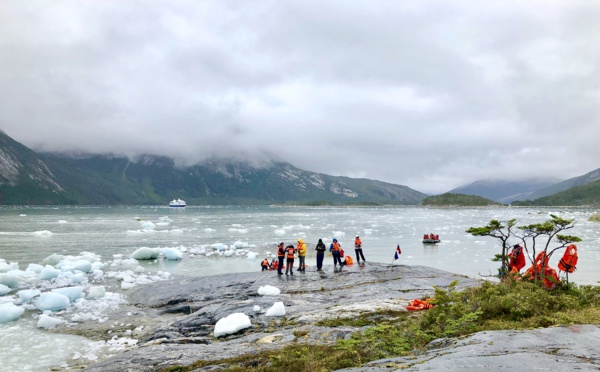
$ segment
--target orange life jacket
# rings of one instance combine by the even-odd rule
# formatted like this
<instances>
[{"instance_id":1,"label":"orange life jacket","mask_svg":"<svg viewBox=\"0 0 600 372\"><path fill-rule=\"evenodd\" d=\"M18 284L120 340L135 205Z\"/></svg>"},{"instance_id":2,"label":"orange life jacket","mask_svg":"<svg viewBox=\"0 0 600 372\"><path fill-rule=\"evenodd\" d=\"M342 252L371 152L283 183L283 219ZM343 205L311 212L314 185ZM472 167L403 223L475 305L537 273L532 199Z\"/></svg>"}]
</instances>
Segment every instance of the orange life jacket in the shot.
<instances>
[{"instance_id":1,"label":"orange life jacket","mask_svg":"<svg viewBox=\"0 0 600 372\"><path fill-rule=\"evenodd\" d=\"M430 299L423 300L417 299L413 299L406 308L408 310L418 310L429 309L434 307L435 306L430 303Z\"/></svg>"},{"instance_id":2,"label":"orange life jacket","mask_svg":"<svg viewBox=\"0 0 600 372\"><path fill-rule=\"evenodd\" d=\"M573 273L575 271L578 260L577 248L575 244L570 244L567 248L563 256L559 262L558 267L560 271L564 271L569 273Z\"/></svg>"},{"instance_id":3,"label":"orange life jacket","mask_svg":"<svg viewBox=\"0 0 600 372\"><path fill-rule=\"evenodd\" d=\"M425 234L423 237L423 239L427 240L428 238L429 240L429 235Z\"/></svg>"},{"instance_id":4,"label":"orange life jacket","mask_svg":"<svg viewBox=\"0 0 600 372\"><path fill-rule=\"evenodd\" d=\"M551 268L547 265L544 271L543 284L546 288L550 289L554 289L556 286L560 281L560 280L555 270Z\"/></svg>"},{"instance_id":5,"label":"orange life jacket","mask_svg":"<svg viewBox=\"0 0 600 372\"><path fill-rule=\"evenodd\" d=\"M261 264L261 266L266 267L270 266L269 265L269 261L266 259L264 259Z\"/></svg>"},{"instance_id":6,"label":"orange life jacket","mask_svg":"<svg viewBox=\"0 0 600 372\"><path fill-rule=\"evenodd\" d=\"M295 249L294 247L290 247L286 249L287 251L287 258L289 259L293 259L294 257L294 253Z\"/></svg>"},{"instance_id":7,"label":"orange life jacket","mask_svg":"<svg viewBox=\"0 0 600 372\"><path fill-rule=\"evenodd\" d=\"M332 252L336 252L340 251L341 247L339 243L337 242L333 242L332 245Z\"/></svg>"},{"instance_id":8,"label":"orange life jacket","mask_svg":"<svg viewBox=\"0 0 600 372\"><path fill-rule=\"evenodd\" d=\"M509 254L508 256L510 259L509 263L509 267L511 271L516 269L517 272L521 270L526 265L525 256L523 250L523 248L519 246L518 248L513 248Z\"/></svg>"},{"instance_id":9,"label":"orange life jacket","mask_svg":"<svg viewBox=\"0 0 600 372\"><path fill-rule=\"evenodd\" d=\"M360 238L355 238L355 248L361 248L362 242Z\"/></svg>"},{"instance_id":10,"label":"orange life jacket","mask_svg":"<svg viewBox=\"0 0 600 372\"><path fill-rule=\"evenodd\" d=\"M282 244L278 248L278 253L277 251L278 257L284 257L285 255L285 249Z\"/></svg>"},{"instance_id":11,"label":"orange life jacket","mask_svg":"<svg viewBox=\"0 0 600 372\"><path fill-rule=\"evenodd\" d=\"M353 263L353 258L351 256L347 255L345 257L346 265L352 265Z\"/></svg>"}]
</instances>

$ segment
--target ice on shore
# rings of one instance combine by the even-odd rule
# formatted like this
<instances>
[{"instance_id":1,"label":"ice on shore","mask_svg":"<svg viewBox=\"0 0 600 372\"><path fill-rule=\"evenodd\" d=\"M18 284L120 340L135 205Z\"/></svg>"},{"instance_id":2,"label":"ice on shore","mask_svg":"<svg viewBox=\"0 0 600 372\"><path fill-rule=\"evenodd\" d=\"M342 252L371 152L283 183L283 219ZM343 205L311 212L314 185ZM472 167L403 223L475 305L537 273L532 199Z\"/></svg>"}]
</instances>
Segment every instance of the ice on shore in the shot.
<instances>
[{"instance_id":1,"label":"ice on shore","mask_svg":"<svg viewBox=\"0 0 600 372\"><path fill-rule=\"evenodd\" d=\"M285 307L283 303L284 302L275 302L273 306L268 309L265 315L268 316L284 316L286 312L285 311Z\"/></svg>"},{"instance_id":2,"label":"ice on shore","mask_svg":"<svg viewBox=\"0 0 600 372\"><path fill-rule=\"evenodd\" d=\"M43 231L37 231L32 234L35 236L44 237L48 237L53 235L54 234L50 231L46 230L41 230Z\"/></svg>"},{"instance_id":3,"label":"ice on shore","mask_svg":"<svg viewBox=\"0 0 600 372\"><path fill-rule=\"evenodd\" d=\"M8 303L0 304L0 323L6 323L17 319L24 313L25 309L21 307L17 306L11 302Z\"/></svg>"},{"instance_id":4,"label":"ice on shore","mask_svg":"<svg viewBox=\"0 0 600 372\"><path fill-rule=\"evenodd\" d=\"M41 294L41 291L37 289L30 289L26 290L21 290L17 292L18 295L21 302L22 303L32 303L34 297L35 297Z\"/></svg>"},{"instance_id":5,"label":"ice on shore","mask_svg":"<svg viewBox=\"0 0 600 372\"><path fill-rule=\"evenodd\" d=\"M39 298L34 302L37 308L42 311L50 310L51 311L58 311L63 310L69 307L71 303L70 299L66 296L62 294L58 293L50 292L46 292L41 294Z\"/></svg>"},{"instance_id":6,"label":"ice on shore","mask_svg":"<svg viewBox=\"0 0 600 372\"><path fill-rule=\"evenodd\" d=\"M258 290L258 294L264 296L276 296L280 294L281 292L282 291L278 288L270 285L266 285L264 286L260 286Z\"/></svg>"},{"instance_id":7,"label":"ice on shore","mask_svg":"<svg viewBox=\"0 0 600 372\"><path fill-rule=\"evenodd\" d=\"M3 296L11 292L11 288L3 284L0 284L0 296Z\"/></svg>"},{"instance_id":8,"label":"ice on shore","mask_svg":"<svg viewBox=\"0 0 600 372\"><path fill-rule=\"evenodd\" d=\"M55 318L45 314L41 314L39 318L37 323L37 327L39 328L43 328L48 329L54 328L61 324L65 323L65 321L61 319Z\"/></svg>"},{"instance_id":9,"label":"ice on shore","mask_svg":"<svg viewBox=\"0 0 600 372\"><path fill-rule=\"evenodd\" d=\"M246 314L242 313L234 313L226 317L219 319L215 326L214 331L214 337L218 337L230 334L233 334L241 330L252 326L250 319Z\"/></svg>"},{"instance_id":10,"label":"ice on shore","mask_svg":"<svg viewBox=\"0 0 600 372\"><path fill-rule=\"evenodd\" d=\"M78 299L83 297L83 294L84 288L79 286L74 286L76 287L66 287L53 289L52 292L55 293L61 294L65 296L70 299L69 300L70 302L74 302Z\"/></svg>"}]
</instances>

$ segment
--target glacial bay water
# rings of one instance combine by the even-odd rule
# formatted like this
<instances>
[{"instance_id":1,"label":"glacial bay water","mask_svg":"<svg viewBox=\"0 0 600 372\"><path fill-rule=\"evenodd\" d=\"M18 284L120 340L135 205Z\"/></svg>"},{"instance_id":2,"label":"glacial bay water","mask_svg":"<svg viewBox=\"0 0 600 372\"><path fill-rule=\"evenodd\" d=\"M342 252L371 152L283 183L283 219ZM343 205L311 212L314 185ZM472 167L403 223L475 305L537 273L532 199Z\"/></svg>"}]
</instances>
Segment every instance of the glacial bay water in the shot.
<instances>
[{"instance_id":1,"label":"glacial bay water","mask_svg":"<svg viewBox=\"0 0 600 372\"><path fill-rule=\"evenodd\" d=\"M353 242L355 235L361 235L366 261L403 265L425 265L475 278L496 273L498 264L490 260L499 250L498 240L487 237L475 237L465 232L469 227L486 225L491 219L507 220L516 217L518 225L543 222L552 214L576 220L575 227L564 233L578 236L584 240L579 244L579 262L577 271L569 276L570 280L580 284L597 284L600 280L600 224L587 220L597 209L577 208L471 208L365 207L349 208L310 207L245 206L188 207L184 209L141 206L117 207L0 207L0 258L10 262L18 262L22 271L31 263L39 264L51 254L78 255L82 252L94 252L108 265L119 255L126 258L139 247L161 248L174 247L185 252L181 261L155 260L139 263L148 272L166 271L176 275L204 276L234 272L258 271L263 257L273 257L277 243L294 244L301 237L308 245L307 270L315 269L314 247L320 237L328 246L334 236L340 241L347 254L354 255ZM0 325L0 355L11 370L37 371L58 365L64 360L84 355L81 337L51 334L35 327L34 312L26 312L19 320ZM235 252L256 252L256 259L249 259L245 254L211 254L215 247L231 246L244 246ZM440 235L441 243L434 245L423 245L420 240L426 232ZM40 365L31 365L31 352L40 353ZM398 244L403 252L398 261L392 261ZM60 354L51 346L56 342L64 343ZM563 251L552 257L551 266L555 267ZM332 270L332 259L325 257L326 270ZM26 343L26 339L35 339L36 343Z\"/></svg>"}]
</instances>

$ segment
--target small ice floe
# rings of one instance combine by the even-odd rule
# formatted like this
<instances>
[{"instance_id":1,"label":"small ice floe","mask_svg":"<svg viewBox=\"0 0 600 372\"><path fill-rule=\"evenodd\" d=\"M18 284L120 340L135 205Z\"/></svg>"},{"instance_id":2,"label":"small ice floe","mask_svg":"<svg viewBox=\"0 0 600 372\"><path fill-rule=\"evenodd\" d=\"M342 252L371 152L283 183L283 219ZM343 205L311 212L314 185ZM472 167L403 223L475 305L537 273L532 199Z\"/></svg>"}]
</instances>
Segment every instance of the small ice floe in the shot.
<instances>
[{"instance_id":1,"label":"small ice floe","mask_svg":"<svg viewBox=\"0 0 600 372\"><path fill-rule=\"evenodd\" d=\"M235 241L233 244L233 245L236 249L240 249L247 248L249 243L240 241Z\"/></svg>"},{"instance_id":2,"label":"small ice floe","mask_svg":"<svg viewBox=\"0 0 600 372\"><path fill-rule=\"evenodd\" d=\"M212 244L211 247L212 248L215 250L219 251L223 251L229 248L228 246L222 243L214 243L216 244Z\"/></svg>"},{"instance_id":3,"label":"small ice floe","mask_svg":"<svg viewBox=\"0 0 600 372\"><path fill-rule=\"evenodd\" d=\"M8 303L0 304L0 323L6 323L17 319L24 313L25 309L21 307L17 306L11 302Z\"/></svg>"},{"instance_id":4,"label":"small ice floe","mask_svg":"<svg viewBox=\"0 0 600 372\"><path fill-rule=\"evenodd\" d=\"M65 220L60 220L56 223L61 224L66 224L69 222Z\"/></svg>"},{"instance_id":5,"label":"small ice floe","mask_svg":"<svg viewBox=\"0 0 600 372\"><path fill-rule=\"evenodd\" d=\"M345 232L341 231L334 231L332 234L333 236L337 238L344 237L346 236Z\"/></svg>"},{"instance_id":6,"label":"small ice floe","mask_svg":"<svg viewBox=\"0 0 600 372\"><path fill-rule=\"evenodd\" d=\"M41 294L41 291L37 289L28 289L26 290L21 290L17 292L17 294L21 303L31 303L33 302L33 298Z\"/></svg>"},{"instance_id":7,"label":"small ice floe","mask_svg":"<svg viewBox=\"0 0 600 372\"><path fill-rule=\"evenodd\" d=\"M19 270L19 265L17 262L5 263L7 262L3 259L0 259L0 273L5 273L12 270Z\"/></svg>"},{"instance_id":8,"label":"small ice floe","mask_svg":"<svg viewBox=\"0 0 600 372\"><path fill-rule=\"evenodd\" d=\"M234 313L226 317L219 319L215 326L214 331L214 337L218 337L230 334L233 334L241 330L252 326L251 322L249 317L243 313Z\"/></svg>"},{"instance_id":9,"label":"small ice floe","mask_svg":"<svg viewBox=\"0 0 600 372\"><path fill-rule=\"evenodd\" d=\"M24 214L21 214L18 216L22 217L26 217L28 215Z\"/></svg>"},{"instance_id":10,"label":"small ice floe","mask_svg":"<svg viewBox=\"0 0 600 372\"><path fill-rule=\"evenodd\" d=\"M51 311L58 311L63 310L69 307L71 303L70 299L66 296L62 294L50 292L46 292L41 294L39 298L34 302L37 308L42 311L50 310Z\"/></svg>"},{"instance_id":11,"label":"small ice floe","mask_svg":"<svg viewBox=\"0 0 600 372\"><path fill-rule=\"evenodd\" d=\"M254 313L255 312L259 312L261 311L261 307L259 305L255 305L253 308Z\"/></svg>"},{"instance_id":12,"label":"small ice floe","mask_svg":"<svg viewBox=\"0 0 600 372\"><path fill-rule=\"evenodd\" d=\"M231 232L235 232L239 233L244 234L248 233L249 231L248 229L240 228L229 228L228 231Z\"/></svg>"},{"instance_id":13,"label":"small ice floe","mask_svg":"<svg viewBox=\"0 0 600 372\"><path fill-rule=\"evenodd\" d=\"M54 328L61 324L65 323L65 321L61 319L51 317L51 316L45 314L41 314L39 318L37 323L37 327L39 328L43 328L48 329Z\"/></svg>"},{"instance_id":14,"label":"small ice floe","mask_svg":"<svg viewBox=\"0 0 600 372\"><path fill-rule=\"evenodd\" d=\"M160 249L158 248L141 247L135 251L129 256L132 258L138 260L150 260L158 258L160 255Z\"/></svg>"},{"instance_id":15,"label":"small ice floe","mask_svg":"<svg viewBox=\"0 0 600 372\"><path fill-rule=\"evenodd\" d=\"M275 302L273 306L268 309L265 315L268 316L284 316L285 314L285 307L283 303L284 302Z\"/></svg>"},{"instance_id":16,"label":"small ice floe","mask_svg":"<svg viewBox=\"0 0 600 372\"><path fill-rule=\"evenodd\" d=\"M251 260L255 260L257 258L258 254L259 253L255 252L249 251L251 252L248 252L246 256L247 256L247 258Z\"/></svg>"},{"instance_id":17,"label":"small ice floe","mask_svg":"<svg viewBox=\"0 0 600 372\"><path fill-rule=\"evenodd\" d=\"M209 233L215 232L217 230L210 228L206 228L205 227L204 232Z\"/></svg>"},{"instance_id":18,"label":"small ice floe","mask_svg":"<svg viewBox=\"0 0 600 372\"><path fill-rule=\"evenodd\" d=\"M51 265L46 265L39 274L39 276L38 276L40 280L50 280L58 277L61 273L61 271L55 268Z\"/></svg>"},{"instance_id":19,"label":"small ice floe","mask_svg":"<svg viewBox=\"0 0 600 372\"><path fill-rule=\"evenodd\" d=\"M35 236L44 237L48 237L53 235L54 234L50 231L46 230L41 230L43 231L37 231L32 234Z\"/></svg>"},{"instance_id":20,"label":"small ice floe","mask_svg":"<svg viewBox=\"0 0 600 372\"><path fill-rule=\"evenodd\" d=\"M161 254L168 260L181 260L183 256L183 254L179 249L175 248L162 248L161 250Z\"/></svg>"},{"instance_id":21,"label":"small ice floe","mask_svg":"<svg viewBox=\"0 0 600 372\"><path fill-rule=\"evenodd\" d=\"M3 296L11 292L11 288L3 284L0 284L0 296Z\"/></svg>"},{"instance_id":22,"label":"small ice floe","mask_svg":"<svg viewBox=\"0 0 600 372\"><path fill-rule=\"evenodd\" d=\"M282 229L277 229L273 232L277 235L281 236L286 234L286 230Z\"/></svg>"},{"instance_id":23,"label":"small ice floe","mask_svg":"<svg viewBox=\"0 0 600 372\"><path fill-rule=\"evenodd\" d=\"M281 292L282 291L278 288L270 285L266 285L264 286L260 286L258 290L258 294L264 296L276 296L280 294Z\"/></svg>"},{"instance_id":24,"label":"small ice floe","mask_svg":"<svg viewBox=\"0 0 600 372\"><path fill-rule=\"evenodd\" d=\"M78 298L83 298L83 294L84 288L80 286L75 286L73 287L66 287L53 289L52 292L55 293L61 294L65 296L70 299L68 300L71 302L75 302Z\"/></svg>"},{"instance_id":25,"label":"small ice floe","mask_svg":"<svg viewBox=\"0 0 600 372\"><path fill-rule=\"evenodd\" d=\"M99 299L105 296L106 292L106 290L104 286L95 286L89 288L88 293L86 296L86 299Z\"/></svg>"}]
</instances>

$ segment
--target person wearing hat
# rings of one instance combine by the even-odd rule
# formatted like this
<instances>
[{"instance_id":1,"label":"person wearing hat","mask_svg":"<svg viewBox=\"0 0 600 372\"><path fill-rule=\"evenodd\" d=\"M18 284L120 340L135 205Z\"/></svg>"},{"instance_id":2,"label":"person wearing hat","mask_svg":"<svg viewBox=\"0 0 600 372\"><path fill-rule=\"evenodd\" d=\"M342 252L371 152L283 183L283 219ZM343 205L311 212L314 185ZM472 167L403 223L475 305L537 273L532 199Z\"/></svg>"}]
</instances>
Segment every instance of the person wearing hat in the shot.
<instances>
[{"instance_id":1,"label":"person wearing hat","mask_svg":"<svg viewBox=\"0 0 600 372\"><path fill-rule=\"evenodd\" d=\"M366 261L363 254L362 247L362 242L359 236L357 235L355 239L355 251L358 265L359 263L360 265L360 259L362 256L363 263L367 262Z\"/></svg>"},{"instance_id":2,"label":"person wearing hat","mask_svg":"<svg viewBox=\"0 0 600 372\"><path fill-rule=\"evenodd\" d=\"M298 271L304 272L305 270L305 260L306 252L307 248L306 245L301 238L297 240L298 243L296 248L298 253L299 262L299 266L297 270Z\"/></svg>"},{"instance_id":3,"label":"person wearing hat","mask_svg":"<svg viewBox=\"0 0 600 372\"><path fill-rule=\"evenodd\" d=\"M339 264L341 270L342 264L340 256L340 252L342 248L341 245L336 238L333 238L332 242L330 246L330 250L332 254L334 262L334 268L336 267L339 262Z\"/></svg>"}]
</instances>

